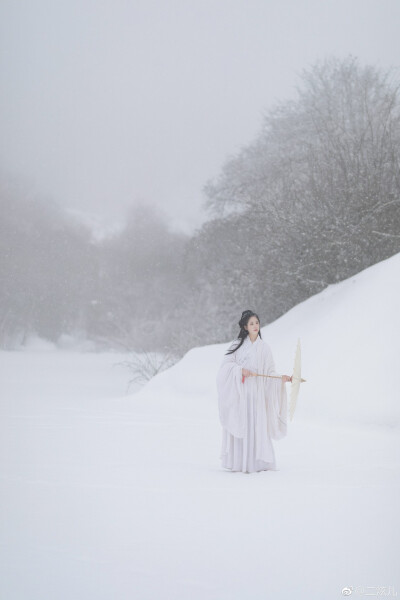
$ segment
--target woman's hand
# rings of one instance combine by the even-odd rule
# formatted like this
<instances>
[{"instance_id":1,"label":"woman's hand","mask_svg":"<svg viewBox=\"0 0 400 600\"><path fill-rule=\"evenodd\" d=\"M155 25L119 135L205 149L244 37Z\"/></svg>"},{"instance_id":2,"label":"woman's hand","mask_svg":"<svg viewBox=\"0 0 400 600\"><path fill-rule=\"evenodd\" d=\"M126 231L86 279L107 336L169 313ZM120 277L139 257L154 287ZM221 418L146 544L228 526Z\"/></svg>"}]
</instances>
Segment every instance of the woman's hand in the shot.
<instances>
[{"instance_id":1,"label":"woman's hand","mask_svg":"<svg viewBox=\"0 0 400 600\"><path fill-rule=\"evenodd\" d=\"M282 378L283 382L292 382L292 376L284 375L282 375Z\"/></svg>"},{"instance_id":2,"label":"woman's hand","mask_svg":"<svg viewBox=\"0 0 400 600\"><path fill-rule=\"evenodd\" d=\"M242 377L256 376L256 373L254 373L247 369L243 368L242 369Z\"/></svg>"}]
</instances>

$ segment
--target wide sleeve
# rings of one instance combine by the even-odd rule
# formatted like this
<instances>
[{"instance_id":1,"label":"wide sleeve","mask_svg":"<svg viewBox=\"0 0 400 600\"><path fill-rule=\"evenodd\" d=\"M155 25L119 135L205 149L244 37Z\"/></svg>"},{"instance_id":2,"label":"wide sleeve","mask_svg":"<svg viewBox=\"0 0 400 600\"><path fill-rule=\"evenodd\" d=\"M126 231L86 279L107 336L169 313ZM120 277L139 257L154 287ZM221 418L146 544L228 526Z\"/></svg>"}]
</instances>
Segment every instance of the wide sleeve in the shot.
<instances>
[{"instance_id":1,"label":"wide sleeve","mask_svg":"<svg viewBox=\"0 0 400 600\"><path fill-rule=\"evenodd\" d=\"M268 429L269 434L274 440L279 440L287 435L287 394L284 381L280 378L268 377L264 379L265 383L265 395L267 415ZM275 364L271 350L269 347L266 355L264 367L264 373L268 375L279 375L276 371Z\"/></svg>"},{"instance_id":2,"label":"wide sleeve","mask_svg":"<svg viewBox=\"0 0 400 600\"><path fill-rule=\"evenodd\" d=\"M232 436L243 438L245 430L245 415L244 388L242 381L242 367L237 361L236 352L225 356L218 371L216 380L218 395L218 400L219 416L221 424ZM236 344L231 344L230 349Z\"/></svg>"}]
</instances>

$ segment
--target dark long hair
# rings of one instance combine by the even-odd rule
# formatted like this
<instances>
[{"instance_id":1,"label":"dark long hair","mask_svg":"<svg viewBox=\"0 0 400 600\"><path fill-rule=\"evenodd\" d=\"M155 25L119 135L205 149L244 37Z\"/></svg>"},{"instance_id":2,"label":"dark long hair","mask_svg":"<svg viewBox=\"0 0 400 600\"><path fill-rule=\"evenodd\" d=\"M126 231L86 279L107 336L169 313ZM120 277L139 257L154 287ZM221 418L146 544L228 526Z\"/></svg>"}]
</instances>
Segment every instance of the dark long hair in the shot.
<instances>
[{"instance_id":1,"label":"dark long hair","mask_svg":"<svg viewBox=\"0 0 400 600\"><path fill-rule=\"evenodd\" d=\"M242 312L241 318L238 324L240 328L240 331L237 339L241 339L238 345L230 350L227 351L226 354L230 354L236 351L243 343L246 338L249 334L245 327L252 316L256 317L260 324L260 319L256 313L250 310L247 310ZM261 329L260 327L258 334L259 337L262 338L261 333Z\"/></svg>"}]
</instances>

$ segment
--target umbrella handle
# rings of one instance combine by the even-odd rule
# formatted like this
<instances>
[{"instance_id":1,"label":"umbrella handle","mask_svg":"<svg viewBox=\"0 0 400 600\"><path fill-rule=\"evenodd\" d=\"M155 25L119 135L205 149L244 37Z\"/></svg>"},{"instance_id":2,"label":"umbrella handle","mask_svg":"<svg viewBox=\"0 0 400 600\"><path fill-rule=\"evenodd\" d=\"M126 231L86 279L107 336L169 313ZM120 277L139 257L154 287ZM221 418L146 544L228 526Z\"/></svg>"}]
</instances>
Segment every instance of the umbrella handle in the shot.
<instances>
[{"instance_id":1,"label":"umbrella handle","mask_svg":"<svg viewBox=\"0 0 400 600\"><path fill-rule=\"evenodd\" d=\"M282 376L280 375L271 375L257 374L256 376L266 377L273 378L282 378ZM242 375L242 383L244 383L245 377L246 376ZM302 378L301 377L300 382L306 382L306 380ZM297 379L296 376L295 379ZM293 379L293 374L292 377Z\"/></svg>"}]
</instances>

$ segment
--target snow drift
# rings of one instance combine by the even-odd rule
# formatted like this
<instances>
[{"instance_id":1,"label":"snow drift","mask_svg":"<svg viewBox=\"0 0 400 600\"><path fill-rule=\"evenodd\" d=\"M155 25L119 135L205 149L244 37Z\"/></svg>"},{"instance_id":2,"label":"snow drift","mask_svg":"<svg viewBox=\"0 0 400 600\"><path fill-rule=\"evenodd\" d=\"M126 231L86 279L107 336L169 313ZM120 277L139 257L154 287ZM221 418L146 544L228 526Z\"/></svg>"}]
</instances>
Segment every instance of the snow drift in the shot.
<instances>
[{"instance_id":1,"label":"snow drift","mask_svg":"<svg viewBox=\"0 0 400 600\"><path fill-rule=\"evenodd\" d=\"M81 600L138 599L211 600L341 598L343 588L400 591L397 543L400 463L397 376L399 317L398 311L400 255L396 255L306 300L261 331L273 350L276 366L283 373L290 373L298 336L301 340L304 378L294 419L289 425L287 438L274 443L279 471L244 474L221 469L219 458L221 435L216 399L215 376L228 343L191 349L178 364L155 377L138 392L124 397L120 378L112 368L113 356L54 352L0 353L2 387L0 433L1 495L0 596L17 600ZM254 307L262 319L262 306Z\"/></svg>"}]
</instances>

